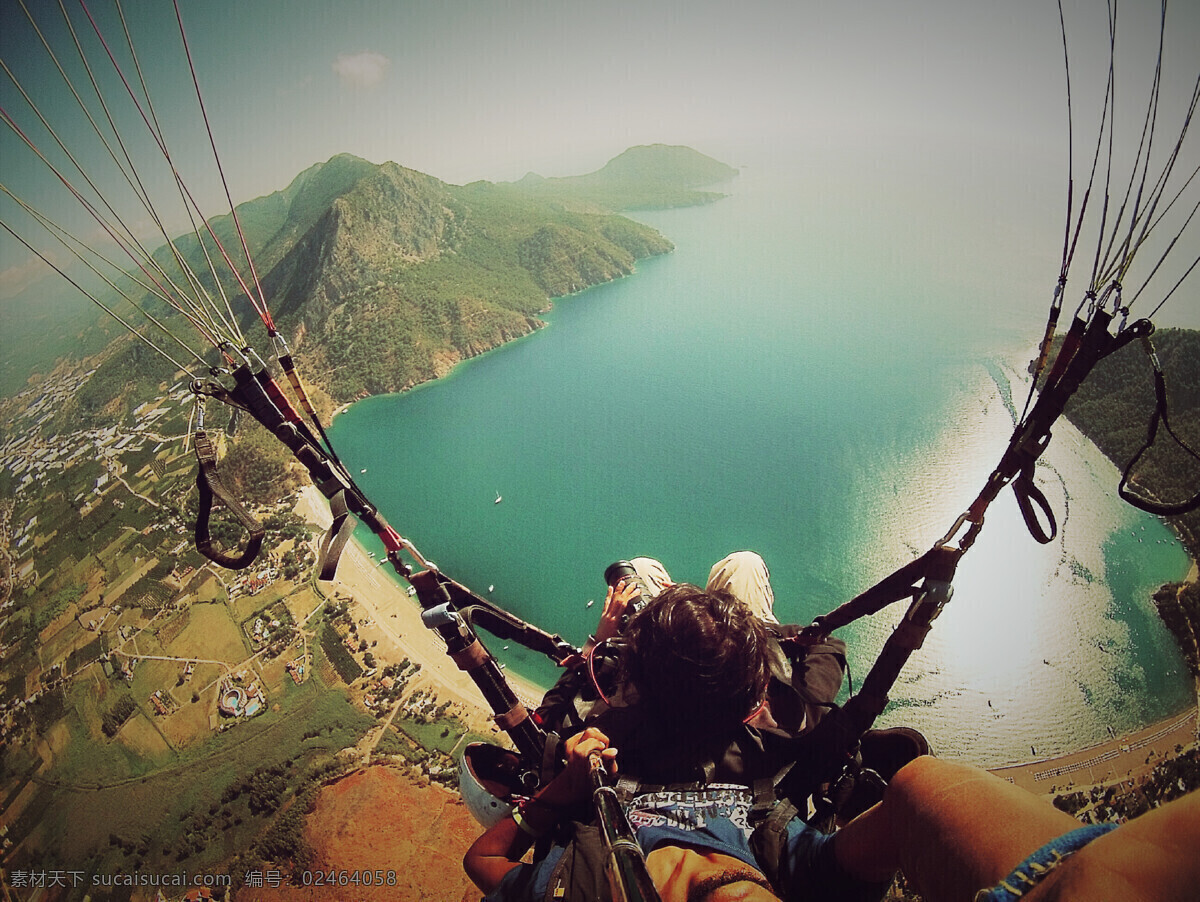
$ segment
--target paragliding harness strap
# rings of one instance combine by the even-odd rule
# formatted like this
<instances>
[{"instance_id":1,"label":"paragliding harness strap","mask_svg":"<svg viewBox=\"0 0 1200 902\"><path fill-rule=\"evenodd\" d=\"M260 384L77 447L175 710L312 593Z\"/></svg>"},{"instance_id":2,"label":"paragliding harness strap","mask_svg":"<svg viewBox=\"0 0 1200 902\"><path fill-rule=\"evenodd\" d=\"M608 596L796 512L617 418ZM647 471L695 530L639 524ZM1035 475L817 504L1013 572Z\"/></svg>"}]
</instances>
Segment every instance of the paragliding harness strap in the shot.
<instances>
[{"instance_id":1,"label":"paragliding harness strap","mask_svg":"<svg viewBox=\"0 0 1200 902\"><path fill-rule=\"evenodd\" d=\"M338 563L358 521L354 515L362 516L376 534L386 534L387 528L381 517L357 489L339 461L323 449L313 434L303 423L265 368L256 373L247 365L242 365L233 374L234 386L231 390L212 380L198 381L192 386L197 395L213 397L234 408L248 413L291 451L299 463L304 466L317 489L329 500L333 522L320 544L319 579L327 581L334 578Z\"/></svg>"},{"instance_id":2,"label":"paragliding harness strap","mask_svg":"<svg viewBox=\"0 0 1200 902\"><path fill-rule=\"evenodd\" d=\"M1040 544L1051 541L1058 530L1047 499L1032 481L1036 462L1050 442L1050 431L1071 396L1098 361L1135 338L1148 336L1154 329L1147 319L1140 321L1113 338L1106 329L1112 317L1099 310L1089 324L1077 317L1031 414L1016 427L1006 451L977 498L940 541L922 555L830 613L815 619L808 632L820 637L904 598L912 598L908 611L887 640L858 693L823 718L812 731L794 740L795 763L776 785L777 803L758 805L754 816L760 819L758 842L766 852L786 841L786 825L810 796L827 808L820 818L831 827L843 792L838 784L846 776L852 781L864 773L858 754L861 739L885 708L890 691L912 652L921 647L933 623L953 594L952 582L958 563L980 532L987 508L1005 486L1011 484L1029 531ZM1043 529L1035 509L1040 510L1049 524ZM778 860L766 853L765 861Z\"/></svg>"},{"instance_id":3,"label":"paragliding harness strap","mask_svg":"<svg viewBox=\"0 0 1200 902\"><path fill-rule=\"evenodd\" d=\"M786 846L788 826L800 813L791 799L785 798L775 801L774 786L769 786L769 800L765 798L760 799L760 789L756 785L754 804L750 813L750 820L754 828L749 840L750 847L755 859L767 880L778 890L782 886L780 866Z\"/></svg>"},{"instance_id":4,"label":"paragliding harness strap","mask_svg":"<svg viewBox=\"0 0 1200 902\"><path fill-rule=\"evenodd\" d=\"M235 499L222 480L218 469L216 448L203 429L197 429L193 439L198 462L197 485L199 493L199 505L195 531L196 548L210 560L229 569L239 570L248 567L258 555L265 535L264 527ZM214 547L210 532L209 523L214 498L220 501L249 533L249 539L243 552L236 556L219 551Z\"/></svg>"},{"instance_id":5,"label":"paragliding harness strap","mask_svg":"<svg viewBox=\"0 0 1200 902\"><path fill-rule=\"evenodd\" d=\"M339 490L330 499L330 509L334 520L322 540L320 550L320 580L327 581L334 579L340 557L352 534L357 521L350 511L346 498L345 490Z\"/></svg>"},{"instance_id":6,"label":"paragliding harness strap","mask_svg":"<svg viewBox=\"0 0 1200 902\"><path fill-rule=\"evenodd\" d=\"M816 810L809 823L826 832L831 832L841 807L862 780L880 790L884 782L876 773L862 766L858 744L888 703L888 693L912 652L921 646L933 622L952 595L951 581L962 551L940 544L807 628L820 636L906 597L914 598L906 614L891 634L857 694L824 715L813 729L791 741L792 749L789 764L772 777L755 782L750 820L755 829L750 839L751 849L771 884L780 890L778 866L787 842L787 825L803 811L812 796Z\"/></svg>"},{"instance_id":7,"label":"paragliding harness strap","mask_svg":"<svg viewBox=\"0 0 1200 902\"><path fill-rule=\"evenodd\" d=\"M1124 469L1118 489L1119 496L1125 501L1142 510L1158 516L1179 516L1200 508L1200 491L1185 501L1177 503L1159 502L1133 492L1130 487L1132 470L1155 443L1160 422L1174 439L1193 459L1200 461L1200 455L1173 430L1169 420L1165 380L1157 354L1148 336L1144 336L1142 342L1152 366L1156 402L1154 412L1148 425L1146 440Z\"/></svg>"}]
</instances>

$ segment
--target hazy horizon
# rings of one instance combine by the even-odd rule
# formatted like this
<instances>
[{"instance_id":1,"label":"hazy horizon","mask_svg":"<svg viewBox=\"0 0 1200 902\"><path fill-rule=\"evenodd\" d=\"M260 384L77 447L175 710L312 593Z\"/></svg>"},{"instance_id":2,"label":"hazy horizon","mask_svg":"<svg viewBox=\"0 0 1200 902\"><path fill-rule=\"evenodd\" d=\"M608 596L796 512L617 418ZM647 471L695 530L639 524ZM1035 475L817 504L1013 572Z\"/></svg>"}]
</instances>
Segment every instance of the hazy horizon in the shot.
<instances>
[{"instance_id":1,"label":"hazy horizon","mask_svg":"<svg viewBox=\"0 0 1200 902\"><path fill-rule=\"evenodd\" d=\"M734 166L786 166L858 204L871 216L874 204L943 210L946 235L986 226L1003 204L1011 231L1030 230L1051 261L1061 249L1068 143L1066 92L1058 7L1047 0L1026 0L1004 5L927 0L901 7L878 0L838 5L748 1L734 10L717 3L470 2L454 6L300 0L286 4L181 3L183 22L230 191L236 204L282 189L301 171L340 152L410 167L453 183L588 173L633 144L685 144ZM125 19L177 168L209 217L226 211L172 9L161 3L126 3ZM19 7L9 3L0 14L0 51L6 64L106 193L115 183L113 168ZM1094 147L1107 66L1107 17L1105 3L1064 2L1074 98L1076 182L1084 180ZM1122 126L1117 154L1136 145L1157 46L1158 9L1121 9L1118 25L1117 119ZM171 180L81 11L73 7L71 18L154 198L165 198L170 229L186 226ZM0 135L4 185L91 243L103 236L46 168L7 128ZM1191 49L1200 44L1200 9L1181 3L1169 9L1159 150L1175 138L1182 103L1190 96ZM0 298L14 296L48 273L24 248L0 232ZM87 82L56 4L28 5L82 94ZM0 79L3 108L52 159L64 159L7 77ZM114 9L91 10L130 80L135 72ZM1163 324L1200 326L1200 318L1177 299L1164 310ZM3 219L24 226L23 213L4 197ZM140 235L148 233L144 213L122 209ZM1190 147L1181 168L1190 172L1197 154ZM927 237L934 248L943 240L937 227ZM35 243L63 256L49 238Z\"/></svg>"}]
</instances>

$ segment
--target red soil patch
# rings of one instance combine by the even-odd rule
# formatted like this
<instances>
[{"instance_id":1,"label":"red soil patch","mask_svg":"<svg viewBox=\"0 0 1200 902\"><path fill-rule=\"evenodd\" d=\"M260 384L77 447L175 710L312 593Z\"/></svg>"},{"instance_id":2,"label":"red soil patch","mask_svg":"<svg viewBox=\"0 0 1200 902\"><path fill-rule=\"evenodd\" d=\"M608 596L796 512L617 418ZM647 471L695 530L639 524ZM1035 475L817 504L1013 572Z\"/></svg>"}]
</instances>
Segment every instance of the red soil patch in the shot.
<instances>
[{"instance_id":1,"label":"red soil patch","mask_svg":"<svg viewBox=\"0 0 1200 902\"><path fill-rule=\"evenodd\" d=\"M350 874L380 871L395 874L395 885L312 886L244 888L236 894L236 902L420 902L478 902L482 895L464 874L461 862L465 851L482 831L457 795L436 784L420 785L393 767L375 766L356 772L321 790L313 811L307 816L305 834L316 855L312 872L344 871Z\"/></svg>"}]
</instances>

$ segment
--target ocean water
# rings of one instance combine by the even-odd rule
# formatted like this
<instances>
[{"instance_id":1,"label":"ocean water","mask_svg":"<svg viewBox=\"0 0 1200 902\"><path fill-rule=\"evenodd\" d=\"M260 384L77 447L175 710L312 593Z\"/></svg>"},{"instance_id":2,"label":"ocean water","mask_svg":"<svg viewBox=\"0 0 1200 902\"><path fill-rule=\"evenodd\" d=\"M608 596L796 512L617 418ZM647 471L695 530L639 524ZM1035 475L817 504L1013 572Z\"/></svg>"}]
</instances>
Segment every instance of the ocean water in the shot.
<instances>
[{"instance_id":1,"label":"ocean water","mask_svg":"<svg viewBox=\"0 0 1200 902\"><path fill-rule=\"evenodd\" d=\"M545 330L461 365L448 377L402 395L364 399L336 418L330 435L386 518L446 572L529 621L578 643L594 629L604 594L602 571L614 559L657 556L676 579L704 583L711 564L731 550L756 549L769 563L780 619L804 623L858 593L938 540L971 501L1002 452L1027 388L1023 370L1036 345L1057 266L1036 237L1010 226L1030 197L995 197L975 235L959 220L961 200L880 200L872 185L780 175L750 166L726 188L731 196L709 206L636 215L676 243L674 254L642 262L634 276L556 301ZM1192 699L1185 666L1149 601L1150 590L1187 572L1188 558L1167 528L1116 499L1117 472L1069 424L1061 422L1038 476L1060 517L1060 538L1040 547L1026 533L1009 492L992 505L982 535L960 566L955 596L898 683L884 721L922 728L942 754L992 765L1072 750L1175 713ZM899 606L842 631L859 681L903 609ZM490 646L512 669L550 685L556 669L533 654ZM996 260L1026 254L1034 265L1011 268ZM380 543L360 528L359 540L378 555Z\"/></svg>"}]
</instances>

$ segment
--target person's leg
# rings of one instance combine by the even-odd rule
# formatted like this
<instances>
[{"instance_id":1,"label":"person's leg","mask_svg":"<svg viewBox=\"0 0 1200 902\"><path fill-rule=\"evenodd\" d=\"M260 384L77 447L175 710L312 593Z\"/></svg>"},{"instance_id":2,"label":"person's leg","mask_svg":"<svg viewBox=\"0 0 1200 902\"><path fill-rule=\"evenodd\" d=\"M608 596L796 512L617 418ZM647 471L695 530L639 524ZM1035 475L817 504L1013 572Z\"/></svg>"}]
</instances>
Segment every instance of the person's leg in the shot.
<instances>
[{"instance_id":1,"label":"person's leg","mask_svg":"<svg viewBox=\"0 0 1200 902\"><path fill-rule=\"evenodd\" d=\"M760 619L769 623L779 623L773 612L774 598L769 579L769 572L764 559L755 552L739 551L729 555L712 567L705 591L726 590L749 606Z\"/></svg>"},{"instance_id":2,"label":"person's leg","mask_svg":"<svg viewBox=\"0 0 1200 902\"><path fill-rule=\"evenodd\" d=\"M835 853L839 865L848 873L864 879L882 879L899 868L926 902L973 899L977 891L1000 882L1021 860L1053 839L1081 826L1078 821L1036 796L978 768L925 756L916 759L897 773L885 793L883 801L846 825L837 835Z\"/></svg>"},{"instance_id":3,"label":"person's leg","mask_svg":"<svg viewBox=\"0 0 1200 902\"><path fill-rule=\"evenodd\" d=\"M673 583L670 577L662 563L654 559L646 557L636 557L630 561L638 575L643 581L651 594L651 598L655 597Z\"/></svg>"},{"instance_id":4,"label":"person's leg","mask_svg":"<svg viewBox=\"0 0 1200 902\"><path fill-rule=\"evenodd\" d=\"M1194 902L1200 883L1200 861L1196 853L1200 846L1200 795L1200 790L1174 800L1128 821L1112 832L1099 837L1071 856L1027 896L1030 901L1119 899L1123 902Z\"/></svg>"}]
</instances>

